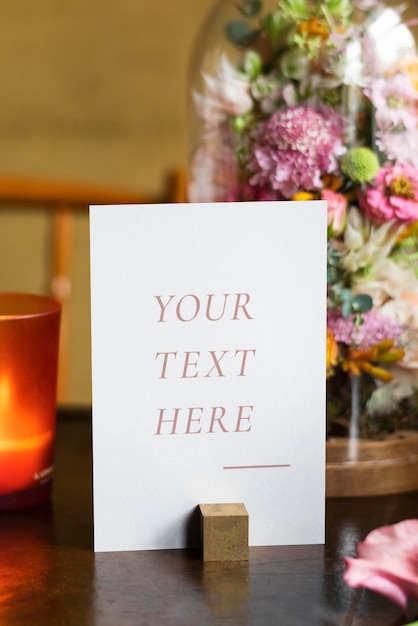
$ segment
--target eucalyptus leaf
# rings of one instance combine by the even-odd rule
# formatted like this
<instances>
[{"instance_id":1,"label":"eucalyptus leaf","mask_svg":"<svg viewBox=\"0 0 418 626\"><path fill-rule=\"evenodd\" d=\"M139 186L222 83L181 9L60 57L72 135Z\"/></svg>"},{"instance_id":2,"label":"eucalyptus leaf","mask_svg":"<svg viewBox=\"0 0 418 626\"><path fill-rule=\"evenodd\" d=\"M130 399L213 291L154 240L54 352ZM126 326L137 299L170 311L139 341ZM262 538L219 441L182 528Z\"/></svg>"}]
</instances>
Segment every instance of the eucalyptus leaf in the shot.
<instances>
[{"instance_id":1,"label":"eucalyptus leaf","mask_svg":"<svg viewBox=\"0 0 418 626\"><path fill-rule=\"evenodd\" d=\"M352 304L354 311L363 313L367 312L371 310L373 306L373 300L369 295L365 294L357 294L352 300Z\"/></svg>"},{"instance_id":2,"label":"eucalyptus leaf","mask_svg":"<svg viewBox=\"0 0 418 626\"><path fill-rule=\"evenodd\" d=\"M327 269L327 283L332 283L334 279L334 272L332 267L328 266Z\"/></svg>"},{"instance_id":3,"label":"eucalyptus leaf","mask_svg":"<svg viewBox=\"0 0 418 626\"><path fill-rule=\"evenodd\" d=\"M351 292L349 289L345 288L339 293L339 297L342 302L349 302L351 306L352 298Z\"/></svg>"},{"instance_id":4,"label":"eucalyptus leaf","mask_svg":"<svg viewBox=\"0 0 418 626\"><path fill-rule=\"evenodd\" d=\"M341 253L333 248L329 246L328 249L328 253L327 257L328 259L328 263L335 266L339 265L341 257Z\"/></svg>"},{"instance_id":5,"label":"eucalyptus leaf","mask_svg":"<svg viewBox=\"0 0 418 626\"><path fill-rule=\"evenodd\" d=\"M262 0L243 0L242 4L237 6L237 7L241 14L248 18L253 18L257 16L260 12L262 7Z\"/></svg>"},{"instance_id":6,"label":"eucalyptus leaf","mask_svg":"<svg viewBox=\"0 0 418 626\"><path fill-rule=\"evenodd\" d=\"M225 28L225 32L226 36L230 42L238 46L243 46L248 45L251 41L257 37L259 31L253 29L244 21L239 20L235 20L227 24Z\"/></svg>"},{"instance_id":7,"label":"eucalyptus leaf","mask_svg":"<svg viewBox=\"0 0 418 626\"><path fill-rule=\"evenodd\" d=\"M349 316L352 313L351 300L347 300L343 302L341 310L342 314L343 317L345 318Z\"/></svg>"}]
</instances>

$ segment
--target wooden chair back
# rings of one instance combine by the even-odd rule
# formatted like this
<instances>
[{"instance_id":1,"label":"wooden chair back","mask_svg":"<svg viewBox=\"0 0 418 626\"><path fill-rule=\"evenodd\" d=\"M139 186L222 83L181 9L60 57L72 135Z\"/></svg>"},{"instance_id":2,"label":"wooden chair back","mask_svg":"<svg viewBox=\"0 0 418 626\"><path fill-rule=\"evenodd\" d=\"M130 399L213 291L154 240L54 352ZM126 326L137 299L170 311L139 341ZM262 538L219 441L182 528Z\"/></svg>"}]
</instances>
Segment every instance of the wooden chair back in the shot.
<instances>
[{"instance_id":1,"label":"wooden chair back","mask_svg":"<svg viewBox=\"0 0 418 626\"><path fill-rule=\"evenodd\" d=\"M87 212L90 205L129 204L176 202L185 202L186 192L185 175L180 169L170 173L160 194L148 194L109 186L91 185L68 181L57 181L31 178L11 177L0 177L0 209L25 207L23 208L49 210L52 223L50 239L49 267L46 268L50 294L59 299L62 305L62 320L61 324L57 399L59 404L69 404L70 352L69 348L71 323L69 309L72 287L72 267L74 251L74 225L75 215L79 212Z\"/></svg>"}]
</instances>

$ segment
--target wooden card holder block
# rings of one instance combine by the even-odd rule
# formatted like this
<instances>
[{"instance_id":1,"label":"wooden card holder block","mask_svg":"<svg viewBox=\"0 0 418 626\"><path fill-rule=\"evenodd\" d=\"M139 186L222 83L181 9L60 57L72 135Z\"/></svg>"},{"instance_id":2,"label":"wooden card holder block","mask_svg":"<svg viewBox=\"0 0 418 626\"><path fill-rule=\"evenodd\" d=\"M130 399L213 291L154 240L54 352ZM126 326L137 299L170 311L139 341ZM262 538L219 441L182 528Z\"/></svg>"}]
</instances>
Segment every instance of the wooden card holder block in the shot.
<instances>
[{"instance_id":1,"label":"wooden card holder block","mask_svg":"<svg viewBox=\"0 0 418 626\"><path fill-rule=\"evenodd\" d=\"M247 561L249 557L248 536L249 523L248 514L244 504L240 503L228 503L224 504L199 504L201 520L202 556L202 561Z\"/></svg>"}]
</instances>

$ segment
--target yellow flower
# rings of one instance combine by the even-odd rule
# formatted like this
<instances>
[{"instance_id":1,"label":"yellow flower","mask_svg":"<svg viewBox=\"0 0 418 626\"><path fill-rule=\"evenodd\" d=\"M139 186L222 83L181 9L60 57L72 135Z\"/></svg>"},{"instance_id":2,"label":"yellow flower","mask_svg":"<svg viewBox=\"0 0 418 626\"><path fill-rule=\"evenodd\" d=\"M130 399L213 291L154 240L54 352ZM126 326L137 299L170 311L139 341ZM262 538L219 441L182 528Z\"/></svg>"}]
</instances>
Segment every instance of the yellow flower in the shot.
<instances>
[{"instance_id":1,"label":"yellow flower","mask_svg":"<svg viewBox=\"0 0 418 626\"><path fill-rule=\"evenodd\" d=\"M295 194L292 198L293 201L302 201L313 200L317 197L312 193L304 191L300 191Z\"/></svg>"}]
</instances>

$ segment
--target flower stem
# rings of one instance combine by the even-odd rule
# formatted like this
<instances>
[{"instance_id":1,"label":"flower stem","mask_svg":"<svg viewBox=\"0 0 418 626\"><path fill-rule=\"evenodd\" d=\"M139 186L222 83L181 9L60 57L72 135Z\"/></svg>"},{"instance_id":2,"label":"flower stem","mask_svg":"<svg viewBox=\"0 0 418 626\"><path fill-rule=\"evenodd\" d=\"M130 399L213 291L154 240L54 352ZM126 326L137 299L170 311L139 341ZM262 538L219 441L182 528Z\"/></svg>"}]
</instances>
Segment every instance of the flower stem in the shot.
<instances>
[{"instance_id":1,"label":"flower stem","mask_svg":"<svg viewBox=\"0 0 418 626\"><path fill-rule=\"evenodd\" d=\"M361 380L360 376L352 376L350 380L351 382L351 412L349 434L349 461L356 461L358 454L358 437L360 413L360 386Z\"/></svg>"}]
</instances>

